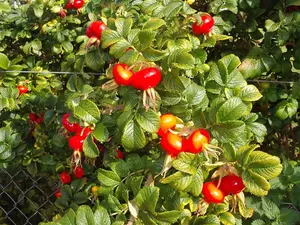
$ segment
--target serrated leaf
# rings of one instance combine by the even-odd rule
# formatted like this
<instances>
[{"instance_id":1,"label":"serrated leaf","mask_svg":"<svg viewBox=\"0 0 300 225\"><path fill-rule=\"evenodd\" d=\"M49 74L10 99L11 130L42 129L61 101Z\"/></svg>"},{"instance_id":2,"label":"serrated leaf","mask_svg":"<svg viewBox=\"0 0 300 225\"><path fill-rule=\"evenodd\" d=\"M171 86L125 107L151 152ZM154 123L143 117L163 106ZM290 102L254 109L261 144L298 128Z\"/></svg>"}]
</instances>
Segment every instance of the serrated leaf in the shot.
<instances>
[{"instance_id":1,"label":"serrated leaf","mask_svg":"<svg viewBox=\"0 0 300 225\"><path fill-rule=\"evenodd\" d=\"M187 174L195 175L197 171L197 167L199 166L200 161L198 157L194 154L188 153L181 153L183 154L179 154L179 155L172 163L173 167L178 170L182 172L189 173Z\"/></svg>"},{"instance_id":2,"label":"serrated leaf","mask_svg":"<svg viewBox=\"0 0 300 225\"><path fill-rule=\"evenodd\" d=\"M217 139L225 143L232 142L234 143L235 141L241 133L243 133L245 129L245 125L244 122L240 121L225 121L227 122L218 123L213 126L212 132Z\"/></svg>"},{"instance_id":3,"label":"serrated leaf","mask_svg":"<svg viewBox=\"0 0 300 225\"><path fill-rule=\"evenodd\" d=\"M116 186L120 183L121 179L120 178L117 174L112 171L105 170L100 168L97 172L97 177L100 182L101 183L107 187Z\"/></svg>"},{"instance_id":4,"label":"serrated leaf","mask_svg":"<svg viewBox=\"0 0 300 225\"><path fill-rule=\"evenodd\" d=\"M88 122L89 123L97 123L100 119L100 112L96 104L93 102L87 99L80 101L78 106L75 107L74 112L75 115L84 121Z\"/></svg>"},{"instance_id":5,"label":"serrated leaf","mask_svg":"<svg viewBox=\"0 0 300 225\"><path fill-rule=\"evenodd\" d=\"M185 89L185 87L183 83L180 78L176 75L174 74L168 73L164 76L163 77L163 83L167 91L175 93L180 93L184 91Z\"/></svg>"},{"instance_id":6,"label":"serrated leaf","mask_svg":"<svg viewBox=\"0 0 300 225\"><path fill-rule=\"evenodd\" d=\"M243 87L240 94L240 98L244 101L255 101L259 100L262 96L257 88L253 85L248 85L244 87Z\"/></svg>"},{"instance_id":7,"label":"serrated leaf","mask_svg":"<svg viewBox=\"0 0 300 225\"><path fill-rule=\"evenodd\" d=\"M277 177L281 172L283 168L281 164L280 163L280 158L275 156L273 156L261 151L254 151L249 156L247 164L248 164L247 168L255 173L256 173L262 176L266 179L271 179Z\"/></svg>"},{"instance_id":8,"label":"serrated leaf","mask_svg":"<svg viewBox=\"0 0 300 225\"><path fill-rule=\"evenodd\" d=\"M135 50L132 49L127 51L120 57L119 61L126 64L130 65L134 64L137 60L139 56L139 52L138 52Z\"/></svg>"},{"instance_id":9,"label":"serrated leaf","mask_svg":"<svg viewBox=\"0 0 300 225\"><path fill-rule=\"evenodd\" d=\"M145 135L140 126L136 121L132 120L125 125L123 132L122 139L122 145L127 148L131 150L140 149L144 147L147 143L147 141Z\"/></svg>"},{"instance_id":10,"label":"serrated leaf","mask_svg":"<svg viewBox=\"0 0 300 225\"><path fill-rule=\"evenodd\" d=\"M143 51L143 55L145 58L146 59L153 62L158 61L162 59L166 56L167 56L168 52L159 50L156 50L150 47L148 48Z\"/></svg>"},{"instance_id":11,"label":"serrated leaf","mask_svg":"<svg viewBox=\"0 0 300 225\"><path fill-rule=\"evenodd\" d=\"M203 185L203 180L204 180L203 176L202 169L203 168L199 167L196 173L192 178L192 180L185 190L183 190L190 193L194 196L197 197L201 194Z\"/></svg>"},{"instance_id":12,"label":"serrated leaf","mask_svg":"<svg viewBox=\"0 0 300 225\"><path fill-rule=\"evenodd\" d=\"M251 193L257 196L262 196L267 195L269 188L270 190L270 185L268 181L263 177L257 174L250 171L243 171L242 178L247 190Z\"/></svg>"},{"instance_id":13,"label":"serrated leaf","mask_svg":"<svg viewBox=\"0 0 300 225\"><path fill-rule=\"evenodd\" d=\"M281 24L280 22L276 23L273 21L269 19L268 18L265 22L265 27L268 32L274 32L280 28Z\"/></svg>"},{"instance_id":14,"label":"serrated leaf","mask_svg":"<svg viewBox=\"0 0 300 225\"><path fill-rule=\"evenodd\" d=\"M122 41L122 38L118 32L107 28L102 32L101 38L102 44L102 48L106 48L120 41L121 39Z\"/></svg>"},{"instance_id":15,"label":"serrated leaf","mask_svg":"<svg viewBox=\"0 0 300 225\"><path fill-rule=\"evenodd\" d=\"M5 11L3 12L7 12L11 11L11 9L10 5L6 2L0 2L0 12Z\"/></svg>"},{"instance_id":16,"label":"serrated leaf","mask_svg":"<svg viewBox=\"0 0 300 225\"><path fill-rule=\"evenodd\" d=\"M249 158L251 153L257 148L259 147L256 145L250 145L248 146L244 146L240 148L237 150L235 156L236 154L236 159L239 163L239 164L243 166L243 165L247 165L248 161Z\"/></svg>"},{"instance_id":17,"label":"serrated leaf","mask_svg":"<svg viewBox=\"0 0 300 225\"><path fill-rule=\"evenodd\" d=\"M162 19L156 18L152 18L150 19L144 24L143 29L146 30L144 29L156 30L162 26L163 26L167 23Z\"/></svg>"},{"instance_id":18,"label":"serrated leaf","mask_svg":"<svg viewBox=\"0 0 300 225\"><path fill-rule=\"evenodd\" d=\"M139 192L136 197L136 203L139 208L145 210L147 210L153 214L155 214L155 210L156 206L159 196L159 188L157 187L145 186L147 187L143 187Z\"/></svg>"},{"instance_id":19,"label":"serrated leaf","mask_svg":"<svg viewBox=\"0 0 300 225\"><path fill-rule=\"evenodd\" d=\"M162 183L168 183L170 186L179 191L183 191L184 190L190 185L193 180L193 176L192 175L184 174L183 173L178 171L178 172L175 173L167 177L162 179L161 182Z\"/></svg>"},{"instance_id":20,"label":"serrated leaf","mask_svg":"<svg viewBox=\"0 0 300 225\"><path fill-rule=\"evenodd\" d=\"M102 124L104 123L98 123L96 126L96 127L92 134L98 141L103 142L107 141L107 140L109 137L109 132L107 128Z\"/></svg>"},{"instance_id":21,"label":"serrated leaf","mask_svg":"<svg viewBox=\"0 0 300 225\"><path fill-rule=\"evenodd\" d=\"M264 197L261 198L262 204L262 206L264 210L264 215L266 216L270 219L275 219L278 215L280 212L280 210L276 204L269 199Z\"/></svg>"},{"instance_id":22,"label":"serrated leaf","mask_svg":"<svg viewBox=\"0 0 300 225\"><path fill-rule=\"evenodd\" d=\"M76 225L76 215L74 211L72 210L74 209L69 209L65 214L61 220L60 219L59 224L64 225Z\"/></svg>"},{"instance_id":23,"label":"serrated leaf","mask_svg":"<svg viewBox=\"0 0 300 225\"><path fill-rule=\"evenodd\" d=\"M300 222L299 212L296 211L292 209L286 208L282 208L280 211L280 220L281 224L290 225L294 225Z\"/></svg>"},{"instance_id":24,"label":"serrated leaf","mask_svg":"<svg viewBox=\"0 0 300 225\"><path fill-rule=\"evenodd\" d=\"M107 198L107 201L110 208L114 211L120 213L122 212L122 207L118 199L114 196L110 194L109 194Z\"/></svg>"},{"instance_id":25,"label":"serrated leaf","mask_svg":"<svg viewBox=\"0 0 300 225\"><path fill-rule=\"evenodd\" d=\"M217 113L217 121L222 122L230 120L237 120L243 116L245 116L249 111L247 106L243 103L241 99L237 97L233 97L226 101L219 109Z\"/></svg>"},{"instance_id":26,"label":"serrated leaf","mask_svg":"<svg viewBox=\"0 0 300 225\"><path fill-rule=\"evenodd\" d=\"M83 151L85 156L89 158L97 158L99 155L99 150L97 146L94 142L91 135L90 135L84 140L83 147Z\"/></svg>"},{"instance_id":27,"label":"serrated leaf","mask_svg":"<svg viewBox=\"0 0 300 225\"><path fill-rule=\"evenodd\" d=\"M101 206L98 206L95 212L94 213L94 220L96 225L110 225L111 223L109 215L106 209Z\"/></svg>"},{"instance_id":28,"label":"serrated leaf","mask_svg":"<svg viewBox=\"0 0 300 225\"><path fill-rule=\"evenodd\" d=\"M136 120L143 129L151 133L155 133L158 131L160 124L160 117L157 113L150 109L147 111L143 109L140 109L136 115Z\"/></svg>"},{"instance_id":29,"label":"serrated leaf","mask_svg":"<svg viewBox=\"0 0 300 225\"><path fill-rule=\"evenodd\" d=\"M141 30L140 32L139 30L138 36L140 44L142 50L144 50L150 47L152 42L155 40L156 32L149 30Z\"/></svg>"},{"instance_id":30,"label":"serrated leaf","mask_svg":"<svg viewBox=\"0 0 300 225\"><path fill-rule=\"evenodd\" d=\"M5 54L1 53L0 54L0 68L4 69L4 70L8 69L9 64L9 60L7 56Z\"/></svg>"},{"instance_id":31,"label":"serrated leaf","mask_svg":"<svg viewBox=\"0 0 300 225\"><path fill-rule=\"evenodd\" d=\"M300 99L300 81L299 81L295 83L294 82L292 89L292 94L293 98L298 99Z\"/></svg>"},{"instance_id":32,"label":"serrated leaf","mask_svg":"<svg viewBox=\"0 0 300 225\"><path fill-rule=\"evenodd\" d=\"M114 55L116 58L120 58L124 53L131 45L127 40L123 39L122 39L117 42L118 43L113 44L110 48L110 54Z\"/></svg>"},{"instance_id":33,"label":"serrated leaf","mask_svg":"<svg viewBox=\"0 0 300 225\"><path fill-rule=\"evenodd\" d=\"M198 218L197 218L193 224L194 225L220 225L220 221L218 217L215 215L209 215L205 216L202 216Z\"/></svg>"},{"instance_id":34,"label":"serrated leaf","mask_svg":"<svg viewBox=\"0 0 300 225\"><path fill-rule=\"evenodd\" d=\"M83 205L81 206L79 206L76 212L76 224L87 225L95 225L94 218L94 216L92 210L89 206Z\"/></svg>"},{"instance_id":35,"label":"serrated leaf","mask_svg":"<svg viewBox=\"0 0 300 225\"><path fill-rule=\"evenodd\" d=\"M181 211L173 210L172 211L168 211L162 212L156 214L155 217L157 220L162 221L168 223L174 223L178 220L181 215Z\"/></svg>"},{"instance_id":36,"label":"serrated leaf","mask_svg":"<svg viewBox=\"0 0 300 225\"><path fill-rule=\"evenodd\" d=\"M169 64L173 64L176 67L180 69L184 69L184 70L188 69L192 69L194 68L195 60L193 56L189 53L187 52L177 51L177 52L170 55L169 60Z\"/></svg>"},{"instance_id":37,"label":"serrated leaf","mask_svg":"<svg viewBox=\"0 0 300 225\"><path fill-rule=\"evenodd\" d=\"M115 21L115 25L117 29L117 31L121 36L126 37L129 33L131 30L131 29L133 22L132 18L125 18L127 19L121 18L117 18Z\"/></svg>"},{"instance_id":38,"label":"serrated leaf","mask_svg":"<svg viewBox=\"0 0 300 225\"><path fill-rule=\"evenodd\" d=\"M178 14L181 9L183 5L183 2L172 2L165 6L165 7L163 11L163 15L164 14L166 18L169 18L174 16Z\"/></svg>"},{"instance_id":39,"label":"serrated leaf","mask_svg":"<svg viewBox=\"0 0 300 225\"><path fill-rule=\"evenodd\" d=\"M221 213L219 216L219 218L222 224L227 225L235 225L236 223L235 217L230 213L228 212L223 212L225 213Z\"/></svg>"}]
</instances>

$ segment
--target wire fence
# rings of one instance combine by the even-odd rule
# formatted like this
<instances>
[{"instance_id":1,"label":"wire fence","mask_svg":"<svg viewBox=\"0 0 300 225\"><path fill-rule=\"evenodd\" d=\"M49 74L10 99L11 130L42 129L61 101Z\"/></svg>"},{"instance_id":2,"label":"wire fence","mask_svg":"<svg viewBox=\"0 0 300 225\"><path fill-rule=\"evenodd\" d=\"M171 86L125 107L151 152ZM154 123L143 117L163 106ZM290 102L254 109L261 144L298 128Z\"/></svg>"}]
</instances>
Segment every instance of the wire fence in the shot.
<instances>
[{"instance_id":1,"label":"wire fence","mask_svg":"<svg viewBox=\"0 0 300 225\"><path fill-rule=\"evenodd\" d=\"M58 208L54 204L56 198L54 197L55 192L58 187L58 183L45 176L33 176L23 169L15 170L0 168L0 225L36 225L43 221L50 221L54 215L58 212Z\"/></svg>"}]
</instances>

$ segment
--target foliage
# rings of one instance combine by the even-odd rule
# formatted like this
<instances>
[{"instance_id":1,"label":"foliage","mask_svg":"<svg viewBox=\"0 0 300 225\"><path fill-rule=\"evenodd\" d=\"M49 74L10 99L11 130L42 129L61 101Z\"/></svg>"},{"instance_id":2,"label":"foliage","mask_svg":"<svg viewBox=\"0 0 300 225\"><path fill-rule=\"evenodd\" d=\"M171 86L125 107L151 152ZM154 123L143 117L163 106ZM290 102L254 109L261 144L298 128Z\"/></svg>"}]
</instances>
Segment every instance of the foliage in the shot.
<instances>
[{"instance_id":1,"label":"foliage","mask_svg":"<svg viewBox=\"0 0 300 225\"><path fill-rule=\"evenodd\" d=\"M290 196L295 196L299 191L297 180L298 166L291 167L286 160L283 174L277 179L282 170L279 150L286 149L285 157L294 158L299 152L299 89L300 13L296 11L288 12L288 7L300 5L299 1L255 1L239 0L223 1L217 0L196 2L191 6L184 0L135 0L117 1L89 0L79 11L69 10L66 16L60 16L66 2L62 0L37 0L29 2L6 0L0 3L0 125L0 166L6 168L14 163L24 165L32 175L44 173L57 177L63 171L73 171L76 166L83 165L85 178L73 180L71 184L61 186L62 197L55 201L63 216L56 216L51 224L164 224L240 224L254 214L253 224L264 224L270 219L275 224L296 224L297 211L280 205L278 197L283 197L286 184L291 189ZM156 134L160 127L160 114L171 113L176 116L179 124L175 131L188 136L193 129L202 128L207 129L212 137L210 148L218 146L221 156L217 159L206 159L205 154L180 153L177 158L170 160L160 146L160 137ZM231 211L233 196L228 196L222 204L209 204L206 213L199 213L202 200L202 184L228 168L232 169L241 176L245 184L246 206L240 198L235 210ZM134 72L146 67L158 67L162 73L162 80L155 90L155 105L151 101L149 110L143 106L143 92L130 86L120 86L114 89L108 87L109 82L113 79L112 68L118 62L128 64ZM84 140L82 153L70 150L67 139L72 135L62 127L61 121L63 114L71 112L69 121L94 130ZM215 24L210 35L194 36L191 31L194 15L201 12L208 12L214 16ZM85 35L85 31L91 21L102 20L108 27L103 31L99 46ZM295 81L295 85L256 85L250 80L258 78L268 81ZM39 124L28 120L29 112L43 117L43 122ZM30 88L28 93L20 95L16 86L21 84ZM291 197L292 205L299 209L297 198ZM125 158L116 157L117 149L125 153ZM97 193L91 193L91 187L101 185ZM66 72L58 75L52 71ZM279 179L289 179L282 183ZM277 189L282 193L278 196Z\"/></svg>"}]
</instances>

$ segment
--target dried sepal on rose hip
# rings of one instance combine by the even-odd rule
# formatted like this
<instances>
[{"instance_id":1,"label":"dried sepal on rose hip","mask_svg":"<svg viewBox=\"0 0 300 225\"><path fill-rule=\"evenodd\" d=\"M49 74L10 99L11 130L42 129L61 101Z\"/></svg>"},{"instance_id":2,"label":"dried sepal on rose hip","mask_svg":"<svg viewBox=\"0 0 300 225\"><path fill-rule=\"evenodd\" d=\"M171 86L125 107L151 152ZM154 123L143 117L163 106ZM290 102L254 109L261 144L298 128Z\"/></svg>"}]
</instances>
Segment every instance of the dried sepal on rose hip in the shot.
<instances>
[{"instance_id":1,"label":"dried sepal on rose hip","mask_svg":"<svg viewBox=\"0 0 300 225\"><path fill-rule=\"evenodd\" d=\"M94 21L90 23L86 30L86 36L89 37L89 40L86 47L87 49L91 46L93 45L97 48L99 47L101 39L102 33L106 28L106 24L104 22L100 21Z\"/></svg>"},{"instance_id":2,"label":"dried sepal on rose hip","mask_svg":"<svg viewBox=\"0 0 300 225\"><path fill-rule=\"evenodd\" d=\"M218 160L219 156L221 153L222 149L216 146L210 144L211 137L210 136L209 132L205 129L197 129L188 137L187 142L186 151L189 152L196 154L203 152L203 153L208 161L209 159L209 154Z\"/></svg>"}]
</instances>

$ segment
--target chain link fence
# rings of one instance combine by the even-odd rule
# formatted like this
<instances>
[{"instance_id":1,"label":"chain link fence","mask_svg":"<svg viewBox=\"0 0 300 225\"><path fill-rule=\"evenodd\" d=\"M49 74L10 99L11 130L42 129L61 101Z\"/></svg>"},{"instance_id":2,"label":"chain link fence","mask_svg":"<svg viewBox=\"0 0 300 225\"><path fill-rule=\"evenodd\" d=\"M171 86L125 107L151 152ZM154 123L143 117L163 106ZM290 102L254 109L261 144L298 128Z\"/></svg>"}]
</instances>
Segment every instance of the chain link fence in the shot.
<instances>
[{"instance_id":1,"label":"chain link fence","mask_svg":"<svg viewBox=\"0 0 300 225\"><path fill-rule=\"evenodd\" d=\"M15 170L8 169L8 170L0 168L0 225L37 225L39 222L52 220L52 217L58 212L58 208L54 204L56 198L55 198L54 194L58 187L58 183L46 176L33 176L23 169Z\"/></svg>"}]
</instances>

